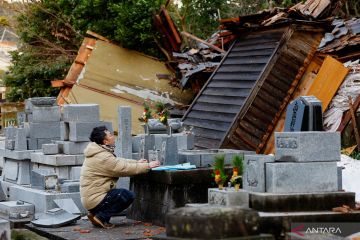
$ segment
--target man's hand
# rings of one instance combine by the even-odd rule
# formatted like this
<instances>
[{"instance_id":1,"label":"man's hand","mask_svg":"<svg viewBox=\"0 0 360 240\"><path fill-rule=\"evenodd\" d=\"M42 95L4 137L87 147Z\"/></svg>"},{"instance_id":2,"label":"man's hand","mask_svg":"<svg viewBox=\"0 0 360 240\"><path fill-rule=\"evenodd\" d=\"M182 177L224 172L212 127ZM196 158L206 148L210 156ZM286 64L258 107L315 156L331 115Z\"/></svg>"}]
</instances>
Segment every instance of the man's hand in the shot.
<instances>
[{"instance_id":1,"label":"man's hand","mask_svg":"<svg viewBox=\"0 0 360 240\"><path fill-rule=\"evenodd\" d=\"M152 161L149 163L149 167L150 169L153 168L160 166L160 162L158 161Z\"/></svg>"},{"instance_id":2,"label":"man's hand","mask_svg":"<svg viewBox=\"0 0 360 240\"><path fill-rule=\"evenodd\" d=\"M148 163L148 160L146 159L141 159L137 161L140 163Z\"/></svg>"}]
</instances>

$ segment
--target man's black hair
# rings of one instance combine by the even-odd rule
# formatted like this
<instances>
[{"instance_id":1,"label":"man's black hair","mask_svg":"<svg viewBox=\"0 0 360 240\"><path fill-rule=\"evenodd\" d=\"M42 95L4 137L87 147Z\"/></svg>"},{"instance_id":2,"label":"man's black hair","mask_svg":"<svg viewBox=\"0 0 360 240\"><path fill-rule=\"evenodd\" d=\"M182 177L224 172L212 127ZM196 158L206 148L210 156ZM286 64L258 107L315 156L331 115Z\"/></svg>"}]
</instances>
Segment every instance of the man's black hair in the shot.
<instances>
[{"instance_id":1,"label":"man's black hair","mask_svg":"<svg viewBox=\"0 0 360 240\"><path fill-rule=\"evenodd\" d=\"M105 126L94 127L90 135L90 141L94 142L98 144L102 145L106 135L105 131L108 130Z\"/></svg>"}]
</instances>

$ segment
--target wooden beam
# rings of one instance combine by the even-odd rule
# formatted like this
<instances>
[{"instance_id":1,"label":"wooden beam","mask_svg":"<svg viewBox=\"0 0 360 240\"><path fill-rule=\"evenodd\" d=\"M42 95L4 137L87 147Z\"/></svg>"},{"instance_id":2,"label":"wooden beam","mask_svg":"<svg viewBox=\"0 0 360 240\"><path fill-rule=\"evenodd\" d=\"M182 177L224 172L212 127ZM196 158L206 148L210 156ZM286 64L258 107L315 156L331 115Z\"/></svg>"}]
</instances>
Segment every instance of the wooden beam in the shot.
<instances>
[{"instance_id":1,"label":"wooden beam","mask_svg":"<svg viewBox=\"0 0 360 240\"><path fill-rule=\"evenodd\" d=\"M360 152L360 140L359 131L358 131L356 119L353 106L352 100L351 96L348 96L349 110L349 111L351 115L352 122L354 129L355 137L357 145L358 152Z\"/></svg>"},{"instance_id":2,"label":"wooden beam","mask_svg":"<svg viewBox=\"0 0 360 240\"><path fill-rule=\"evenodd\" d=\"M86 33L87 34L96 38L103 41L107 42L111 42L110 40L90 30L87 30Z\"/></svg>"},{"instance_id":3,"label":"wooden beam","mask_svg":"<svg viewBox=\"0 0 360 240\"><path fill-rule=\"evenodd\" d=\"M351 118L351 114L350 111L347 111L344 116L340 125L337 130L337 131L342 132L344 130ZM359 107L360 103L360 94L356 99L354 103L353 104L353 108L355 112L356 112Z\"/></svg>"},{"instance_id":4,"label":"wooden beam","mask_svg":"<svg viewBox=\"0 0 360 240\"><path fill-rule=\"evenodd\" d=\"M181 31L181 34L198 42L202 43L215 50L221 53L226 53L226 51L218 47L203 40L187 32L183 31L182 33Z\"/></svg>"},{"instance_id":5,"label":"wooden beam","mask_svg":"<svg viewBox=\"0 0 360 240\"><path fill-rule=\"evenodd\" d=\"M62 80L55 80L51 81L51 86L54 87L63 87L64 85L64 81Z\"/></svg>"}]
</instances>

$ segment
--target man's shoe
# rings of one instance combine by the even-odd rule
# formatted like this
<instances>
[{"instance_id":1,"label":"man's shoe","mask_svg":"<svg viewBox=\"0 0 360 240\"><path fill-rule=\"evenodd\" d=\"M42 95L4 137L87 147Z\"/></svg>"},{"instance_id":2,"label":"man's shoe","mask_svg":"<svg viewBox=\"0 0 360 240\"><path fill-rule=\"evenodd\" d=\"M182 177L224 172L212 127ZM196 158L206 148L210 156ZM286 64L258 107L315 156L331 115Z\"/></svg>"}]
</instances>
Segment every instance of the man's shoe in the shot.
<instances>
[{"instance_id":1,"label":"man's shoe","mask_svg":"<svg viewBox=\"0 0 360 240\"><path fill-rule=\"evenodd\" d=\"M93 219L94 223L98 225L99 226L103 227L105 229L110 229L115 227L115 225L110 223L107 223L103 222L95 216L93 216Z\"/></svg>"},{"instance_id":2,"label":"man's shoe","mask_svg":"<svg viewBox=\"0 0 360 240\"><path fill-rule=\"evenodd\" d=\"M93 214L89 212L87 216L90 221L94 226L100 227L102 226L98 224L94 219L95 216Z\"/></svg>"}]
</instances>

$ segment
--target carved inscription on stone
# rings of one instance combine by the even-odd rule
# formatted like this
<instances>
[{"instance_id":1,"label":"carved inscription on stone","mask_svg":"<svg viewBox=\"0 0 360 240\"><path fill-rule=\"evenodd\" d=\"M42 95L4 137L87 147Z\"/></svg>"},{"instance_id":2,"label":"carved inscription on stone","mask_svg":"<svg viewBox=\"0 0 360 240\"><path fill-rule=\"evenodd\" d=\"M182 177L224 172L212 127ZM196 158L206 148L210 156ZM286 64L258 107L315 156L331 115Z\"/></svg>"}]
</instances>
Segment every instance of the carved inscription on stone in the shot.
<instances>
[{"instance_id":1,"label":"carved inscription on stone","mask_svg":"<svg viewBox=\"0 0 360 240\"><path fill-rule=\"evenodd\" d=\"M294 149L298 148L298 140L297 138L289 137L278 137L276 140L276 144L277 148L287 148Z\"/></svg>"},{"instance_id":2,"label":"carved inscription on stone","mask_svg":"<svg viewBox=\"0 0 360 240\"><path fill-rule=\"evenodd\" d=\"M246 180L248 184L248 186L255 187L257 187L258 183L258 175L257 171L259 171L256 161L252 161L248 160L247 165L247 178Z\"/></svg>"}]
</instances>

